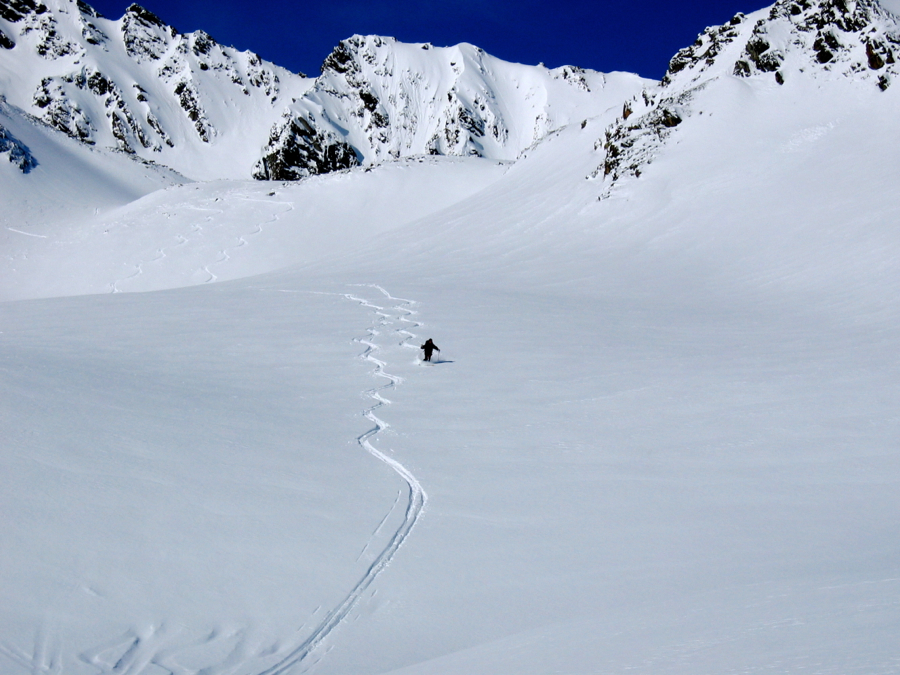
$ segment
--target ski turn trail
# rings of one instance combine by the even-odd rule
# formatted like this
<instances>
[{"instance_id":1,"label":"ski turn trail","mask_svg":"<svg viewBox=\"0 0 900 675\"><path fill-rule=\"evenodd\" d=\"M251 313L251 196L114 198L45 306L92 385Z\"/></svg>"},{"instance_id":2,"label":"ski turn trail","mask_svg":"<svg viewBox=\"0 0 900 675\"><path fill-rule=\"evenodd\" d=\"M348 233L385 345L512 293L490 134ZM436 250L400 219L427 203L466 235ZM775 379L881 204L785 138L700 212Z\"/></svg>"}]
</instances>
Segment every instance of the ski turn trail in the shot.
<instances>
[{"instance_id":1,"label":"ski turn trail","mask_svg":"<svg viewBox=\"0 0 900 675\"><path fill-rule=\"evenodd\" d=\"M374 581L389 565L410 534L424 510L427 500L427 495L417 478L401 463L377 449L370 441L389 426L374 413L392 402L382 394L396 388L403 379L384 370L387 364L374 355L382 349L373 341L380 333L379 329L390 324L392 316L385 312L385 308L351 294L345 294L344 297L372 310L377 318L375 324L369 328L366 336L353 340L367 347L359 358L374 364L374 375L386 379L387 383L365 392L375 403L362 414L375 425L357 438L358 444L370 454L390 467L406 482L408 490L408 501L403 520L387 544L370 565L361 579L340 603L330 611L311 635L278 663L264 671L259 675L282 675L300 663L318 647L350 613ZM390 301L398 303L389 308L398 313L397 320L413 327L420 325L408 319L416 312L408 308L414 301L393 297L381 286L369 285L379 291ZM416 335L402 327L394 332L401 337L400 346L406 346Z\"/></svg>"}]
</instances>

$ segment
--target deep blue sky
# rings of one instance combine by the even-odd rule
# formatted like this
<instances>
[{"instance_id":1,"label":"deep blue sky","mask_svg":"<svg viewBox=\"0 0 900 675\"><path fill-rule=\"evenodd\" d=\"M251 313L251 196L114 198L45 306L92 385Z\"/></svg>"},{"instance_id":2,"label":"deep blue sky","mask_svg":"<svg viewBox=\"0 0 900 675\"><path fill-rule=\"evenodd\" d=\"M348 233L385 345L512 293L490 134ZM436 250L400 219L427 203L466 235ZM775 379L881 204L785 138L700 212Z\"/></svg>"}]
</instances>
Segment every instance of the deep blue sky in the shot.
<instances>
[{"instance_id":1,"label":"deep blue sky","mask_svg":"<svg viewBox=\"0 0 900 675\"><path fill-rule=\"evenodd\" d=\"M636 0L632 1L520 0L516 2L481 0L321 0L317 2L238 0L139 0L141 4L184 34L202 28L223 44L254 51L281 66L315 76L324 58L339 41L355 33L389 35L406 42L430 42L440 47L467 41L502 59L533 65L543 61L549 68L568 64L604 71L623 70L658 79L664 74L669 59L678 49L691 43L706 26L724 23L738 11L749 12L770 4L774 0ZM87 0L109 19L119 19L132 0Z\"/></svg>"}]
</instances>

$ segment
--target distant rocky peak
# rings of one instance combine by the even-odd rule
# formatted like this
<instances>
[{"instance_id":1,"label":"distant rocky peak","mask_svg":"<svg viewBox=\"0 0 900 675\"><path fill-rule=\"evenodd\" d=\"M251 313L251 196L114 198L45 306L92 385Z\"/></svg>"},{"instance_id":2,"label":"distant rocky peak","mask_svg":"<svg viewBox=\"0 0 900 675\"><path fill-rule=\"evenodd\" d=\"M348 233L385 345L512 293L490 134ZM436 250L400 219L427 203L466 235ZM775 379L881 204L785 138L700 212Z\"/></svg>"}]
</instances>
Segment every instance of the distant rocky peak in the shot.
<instances>
[{"instance_id":1,"label":"distant rocky peak","mask_svg":"<svg viewBox=\"0 0 900 675\"><path fill-rule=\"evenodd\" d=\"M679 73L687 70L694 80L702 73L715 64L719 56L727 46L740 37L742 24L747 20L744 14L738 13L726 24L719 26L708 27L697 38L693 44L678 51L670 61L668 70L662 81L663 86L671 84Z\"/></svg>"},{"instance_id":2,"label":"distant rocky peak","mask_svg":"<svg viewBox=\"0 0 900 675\"><path fill-rule=\"evenodd\" d=\"M137 4L132 4L127 9L122 19L121 28L126 51L130 57L139 62L158 60L164 55L170 42L177 34L174 28L163 23L156 15Z\"/></svg>"},{"instance_id":3,"label":"distant rocky peak","mask_svg":"<svg viewBox=\"0 0 900 675\"><path fill-rule=\"evenodd\" d=\"M890 85L893 67L900 52L900 34L896 18L881 7L877 0L780 0L752 24L742 13L724 25L707 28L692 45L679 51L672 59L662 85L683 87L702 79L727 74L743 77L770 76L780 84L801 73L829 73L861 79L873 79L882 90ZM739 48L736 54L733 45Z\"/></svg>"},{"instance_id":4,"label":"distant rocky peak","mask_svg":"<svg viewBox=\"0 0 900 675\"><path fill-rule=\"evenodd\" d=\"M780 0L770 10L768 16L755 24L742 56L735 64L733 74L747 78L760 73L773 73L778 83L783 83L790 65L790 55L797 55L796 69L805 69L811 65L813 71L824 71L859 79L874 79L882 91L890 85L900 47L900 28L895 17L884 10L876 0Z\"/></svg>"},{"instance_id":5,"label":"distant rocky peak","mask_svg":"<svg viewBox=\"0 0 900 675\"><path fill-rule=\"evenodd\" d=\"M82 0L77 0L76 4L78 9L82 16L85 16L89 18L103 18L102 15L89 5Z\"/></svg>"},{"instance_id":6,"label":"distant rocky peak","mask_svg":"<svg viewBox=\"0 0 900 675\"><path fill-rule=\"evenodd\" d=\"M124 21L138 22L150 26L156 26L165 28L169 28L157 15L143 7L134 3L127 8L123 17Z\"/></svg>"},{"instance_id":7,"label":"distant rocky peak","mask_svg":"<svg viewBox=\"0 0 900 675\"><path fill-rule=\"evenodd\" d=\"M817 69L859 79L875 79L882 91L891 85L891 75L896 75L896 57L900 43L900 27L895 16L884 10L876 0L781 0L771 8L768 18L757 23L747 49L751 64L745 59L735 64L735 75L752 75L754 70L776 73L776 79L781 83L785 73L777 68L791 51L804 53L806 58L801 60L802 66L810 63ZM777 35L788 32L791 40L778 40Z\"/></svg>"},{"instance_id":8,"label":"distant rocky peak","mask_svg":"<svg viewBox=\"0 0 900 675\"><path fill-rule=\"evenodd\" d=\"M321 69L323 76L329 73L344 74L359 72L362 62L368 62L371 66L377 61L377 51L381 48L395 44L397 39L391 37L355 35L340 42L323 62Z\"/></svg>"}]
</instances>

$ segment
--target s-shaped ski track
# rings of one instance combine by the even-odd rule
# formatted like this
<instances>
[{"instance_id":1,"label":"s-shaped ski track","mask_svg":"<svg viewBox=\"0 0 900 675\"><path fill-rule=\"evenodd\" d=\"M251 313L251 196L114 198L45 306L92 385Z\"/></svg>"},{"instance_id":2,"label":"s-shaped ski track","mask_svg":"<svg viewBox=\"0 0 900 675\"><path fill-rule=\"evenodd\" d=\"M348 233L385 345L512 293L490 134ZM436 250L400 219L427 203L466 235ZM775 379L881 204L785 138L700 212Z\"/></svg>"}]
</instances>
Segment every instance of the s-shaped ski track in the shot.
<instances>
[{"instance_id":1,"label":"s-shaped ski track","mask_svg":"<svg viewBox=\"0 0 900 675\"><path fill-rule=\"evenodd\" d=\"M395 388L403 379L385 371L386 363L373 356L381 348L370 340L379 334L375 325L368 329L368 336L354 340L367 347L359 357L375 365L374 375L388 379L388 383L365 392L376 402L362 414L376 426L357 438L359 445L369 453L392 468L408 485L408 502L403 521L394 533L388 543L371 564L361 579L341 602L329 612L312 634L302 643L275 665L258 675L281 675L301 662L320 645L350 613L373 582L389 565L400 548L405 542L423 511L427 500L427 495L416 477L401 463L378 450L370 441L389 425L377 417L375 411L391 402L380 393ZM390 316L384 313L384 309L352 294L345 294L344 297L372 310L380 318L379 323L383 325ZM384 288L372 285L390 300L398 302L392 309L410 315L414 313L407 308L413 301L393 297ZM405 329L399 332L406 335L401 345L416 336Z\"/></svg>"}]
</instances>

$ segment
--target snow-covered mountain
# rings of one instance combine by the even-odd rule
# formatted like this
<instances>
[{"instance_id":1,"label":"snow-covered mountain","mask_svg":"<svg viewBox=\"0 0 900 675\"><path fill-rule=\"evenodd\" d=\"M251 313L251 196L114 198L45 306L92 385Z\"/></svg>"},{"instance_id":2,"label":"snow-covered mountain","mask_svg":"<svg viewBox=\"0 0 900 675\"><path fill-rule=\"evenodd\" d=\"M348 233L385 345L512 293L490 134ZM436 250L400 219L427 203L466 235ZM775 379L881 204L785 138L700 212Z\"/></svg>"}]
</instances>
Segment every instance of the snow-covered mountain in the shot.
<instances>
[{"instance_id":1,"label":"snow-covered mountain","mask_svg":"<svg viewBox=\"0 0 900 675\"><path fill-rule=\"evenodd\" d=\"M0 4L0 94L8 103L85 144L131 154L169 167L193 179L236 178L294 178L413 155L434 154L514 159L521 151L555 129L608 108L640 87L641 79L629 74L605 75L572 67L551 70L502 62L467 44L449 48L401 44L389 38L355 36L341 43L325 60L320 77L312 79L261 60L258 55L222 46L204 31L182 35L148 10L133 4L119 21L106 20L81 0L3 0Z\"/></svg>"},{"instance_id":2,"label":"snow-covered mountain","mask_svg":"<svg viewBox=\"0 0 900 675\"><path fill-rule=\"evenodd\" d=\"M273 130L263 156L254 171L254 177L294 178L329 170L423 154L478 157L511 160L556 129L604 112L646 82L632 75L620 73L604 74L568 66L551 70L500 61L468 43L441 49L428 44L402 44L391 38L355 36L342 42L324 61L321 75L305 95L291 104Z\"/></svg>"},{"instance_id":3,"label":"snow-covered mountain","mask_svg":"<svg viewBox=\"0 0 900 675\"><path fill-rule=\"evenodd\" d=\"M900 264L900 99L896 18L872 1L792 0L711 27L676 57L662 83L641 81L610 105L615 78L584 73L585 92L571 77L495 63L468 46L445 50L356 37L341 46L299 95L282 98L296 76L280 71L276 104L262 92L236 95L271 114L238 180L192 181L163 162L194 176L210 175L200 155L228 142L227 130L205 106L216 132L203 142L173 89L150 90L162 61L120 60L147 80L148 109L167 107L191 144L167 146L110 151L100 143L101 123L93 146L47 125L27 100L0 102L0 587L0 672L52 675L460 675L585 674L664 675L898 673L900 480ZM285 182L252 180L253 169L296 176L353 163L366 165ZM416 347L430 337L444 350L432 365L421 363ZM3 20L4 44L23 44L20 21ZM454 96L473 121L454 136ZM112 55L115 31L97 17ZM213 71L196 68L196 91Z\"/></svg>"},{"instance_id":4,"label":"snow-covered mountain","mask_svg":"<svg viewBox=\"0 0 900 675\"><path fill-rule=\"evenodd\" d=\"M667 72L659 86L649 88L624 104L621 118L607 130L598 144L605 155L604 161L592 175L608 178L606 193L623 175L639 176L678 126L689 116L703 112L699 101L704 91L729 76L780 85L813 80L825 86L834 81L852 81L863 87L876 87L881 91L888 90L900 71L900 20L881 6L877 0L780 0L771 7L746 16L741 12L725 25L709 27L689 46L681 50L672 58Z\"/></svg>"},{"instance_id":5,"label":"snow-covered mountain","mask_svg":"<svg viewBox=\"0 0 900 675\"><path fill-rule=\"evenodd\" d=\"M201 31L183 36L145 9L133 4L119 21L108 21L83 2L65 0L4 2L0 6L0 32L4 36L0 53L0 93L9 104L86 145L136 155L198 178L248 175L265 131L279 116L278 106L308 88L308 80L261 60L257 55L221 46Z\"/></svg>"}]
</instances>

